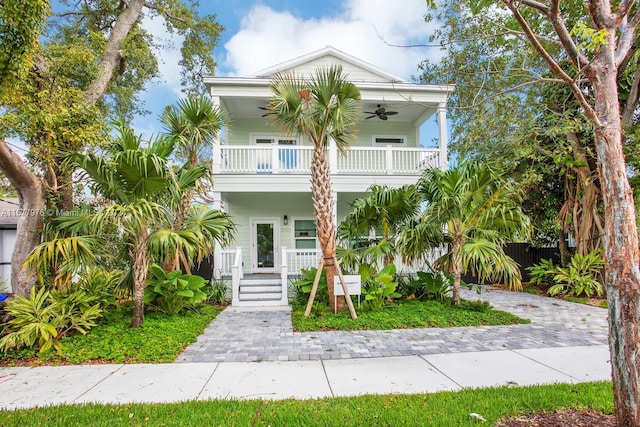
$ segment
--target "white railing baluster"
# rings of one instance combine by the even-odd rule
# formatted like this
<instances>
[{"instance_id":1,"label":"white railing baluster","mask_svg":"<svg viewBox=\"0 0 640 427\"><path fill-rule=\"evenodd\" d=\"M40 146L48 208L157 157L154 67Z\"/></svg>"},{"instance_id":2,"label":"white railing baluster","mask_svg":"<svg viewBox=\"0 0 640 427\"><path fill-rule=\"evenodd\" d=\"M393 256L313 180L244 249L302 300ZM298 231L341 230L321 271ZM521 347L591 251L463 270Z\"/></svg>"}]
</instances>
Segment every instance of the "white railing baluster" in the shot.
<instances>
[{"instance_id":1,"label":"white railing baluster","mask_svg":"<svg viewBox=\"0 0 640 427\"><path fill-rule=\"evenodd\" d=\"M441 154L438 148L418 148L385 146L386 147L352 147L346 151L345 155L337 154L337 149L329 150L328 160L332 166L332 173L336 174L377 175L412 175L419 176L425 168L436 167L441 167ZM307 146L293 146L275 145L271 146L239 145L218 145L217 149L215 174L286 174L309 175L313 152L313 147ZM218 157L220 163L218 167Z\"/></svg>"},{"instance_id":2,"label":"white railing baluster","mask_svg":"<svg viewBox=\"0 0 640 427\"><path fill-rule=\"evenodd\" d=\"M235 258L233 263L232 272L232 305L239 305L239 292L240 280L242 277L242 249L237 247L235 254Z\"/></svg>"}]
</instances>

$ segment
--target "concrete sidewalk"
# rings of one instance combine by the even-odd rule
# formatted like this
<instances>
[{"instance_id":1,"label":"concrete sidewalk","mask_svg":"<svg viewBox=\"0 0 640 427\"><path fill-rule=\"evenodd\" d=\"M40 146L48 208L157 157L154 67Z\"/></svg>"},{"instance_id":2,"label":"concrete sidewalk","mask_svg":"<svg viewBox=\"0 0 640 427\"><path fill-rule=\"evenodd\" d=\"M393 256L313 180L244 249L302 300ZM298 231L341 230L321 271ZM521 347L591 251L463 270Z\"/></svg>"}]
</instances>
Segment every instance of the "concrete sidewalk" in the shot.
<instances>
[{"instance_id":1,"label":"concrete sidewalk","mask_svg":"<svg viewBox=\"0 0 640 427\"><path fill-rule=\"evenodd\" d=\"M454 353L356 359L260 362L184 363L148 365L89 365L77 366L4 368L0 370L0 409L5 410L72 403L87 403L176 402L188 400L231 399L274 399L297 398L302 399L369 394L404 393L420 393L504 385L524 385L558 383L572 383L610 379L611 372L607 345L583 346Z\"/></svg>"}]
</instances>

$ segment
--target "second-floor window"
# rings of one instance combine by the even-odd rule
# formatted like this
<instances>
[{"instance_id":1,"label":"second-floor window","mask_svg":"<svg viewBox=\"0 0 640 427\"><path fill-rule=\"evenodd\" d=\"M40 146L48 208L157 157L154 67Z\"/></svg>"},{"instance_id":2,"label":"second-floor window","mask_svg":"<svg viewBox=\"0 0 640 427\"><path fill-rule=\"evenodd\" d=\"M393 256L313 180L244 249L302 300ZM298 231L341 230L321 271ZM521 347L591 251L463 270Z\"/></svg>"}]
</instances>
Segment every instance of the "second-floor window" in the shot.
<instances>
[{"instance_id":1,"label":"second-floor window","mask_svg":"<svg viewBox=\"0 0 640 427\"><path fill-rule=\"evenodd\" d=\"M404 136L400 136L392 135L390 136L373 136L373 142L374 146L380 145L387 146L385 145L400 146L405 146L407 142L407 138Z\"/></svg>"}]
</instances>

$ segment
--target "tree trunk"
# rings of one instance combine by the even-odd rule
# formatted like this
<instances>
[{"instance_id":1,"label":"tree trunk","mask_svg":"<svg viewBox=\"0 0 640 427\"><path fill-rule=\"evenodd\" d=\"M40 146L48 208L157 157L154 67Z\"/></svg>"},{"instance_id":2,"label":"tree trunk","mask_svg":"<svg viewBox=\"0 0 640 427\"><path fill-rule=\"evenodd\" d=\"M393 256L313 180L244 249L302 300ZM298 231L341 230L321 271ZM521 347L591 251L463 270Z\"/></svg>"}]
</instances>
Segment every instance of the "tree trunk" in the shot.
<instances>
[{"instance_id":1,"label":"tree trunk","mask_svg":"<svg viewBox=\"0 0 640 427\"><path fill-rule=\"evenodd\" d=\"M334 278L337 273L335 264L336 248L336 227L333 214L333 208L334 204L332 195L330 169L321 145L317 144L315 146L311 167L311 188L318 238L324 260L324 266L326 275L329 297L329 302L331 310L336 311L341 311L345 309L345 302L343 298L340 298L336 301L334 289Z\"/></svg>"},{"instance_id":2,"label":"tree trunk","mask_svg":"<svg viewBox=\"0 0 640 427\"><path fill-rule=\"evenodd\" d=\"M463 238L460 236L454 236L452 243L452 272L453 278L452 301L452 305L460 305L461 300L460 291L460 286L463 266L462 257L462 252Z\"/></svg>"},{"instance_id":3,"label":"tree trunk","mask_svg":"<svg viewBox=\"0 0 640 427\"><path fill-rule=\"evenodd\" d=\"M144 321L144 291L146 284L147 273L149 268L150 259L147 246L147 232L142 230L136 238L132 252L132 256L134 260L133 271L133 298L134 306L132 315L131 326L133 328L141 327Z\"/></svg>"},{"instance_id":4,"label":"tree trunk","mask_svg":"<svg viewBox=\"0 0 640 427\"><path fill-rule=\"evenodd\" d=\"M618 426L640 426L640 277L638 249L638 235L635 218L636 214L632 191L627 178L622 141L620 112L617 93L617 74L611 71L616 66L607 62L614 55L602 55L599 62L595 65L593 74L589 76L594 86L596 114L602 125L595 128L595 140L600 168L600 179L602 183L606 222L605 245L605 280L609 310L609 344L611 356L614 398Z\"/></svg>"},{"instance_id":5,"label":"tree trunk","mask_svg":"<svg viewBox=\"0 0 640 427\"><path fill-rule=\"evenodd\" d=\"M16 234L17 236L12 256L11 275L11 286L13 293L27 297L35 282L35 276L22 268L25 258L41 241L42 220L44 211L45 194L41 180L31 172L20 157L9 148L5 141L0 140L0 168L16 190L19 198L19 207L16 207L19 215Z\"/></svg>"}]
</instances>

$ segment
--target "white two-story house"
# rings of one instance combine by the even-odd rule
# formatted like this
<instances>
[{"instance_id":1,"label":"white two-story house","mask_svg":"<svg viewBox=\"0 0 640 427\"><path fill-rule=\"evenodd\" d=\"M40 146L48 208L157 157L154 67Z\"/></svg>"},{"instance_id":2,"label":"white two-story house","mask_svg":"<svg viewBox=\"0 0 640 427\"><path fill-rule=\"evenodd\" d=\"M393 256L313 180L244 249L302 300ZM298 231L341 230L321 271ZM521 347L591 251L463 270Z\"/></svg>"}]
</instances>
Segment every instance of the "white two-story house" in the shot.
<instances>
[{"instance_id":1,"label":"white two-story house","mask_svg":"<svg viewBox=\"0 0 640 427\"><path fill-rule=\"evenodd\" d=\"M362 119L358 128L357 139L343 157L334 146L329 146L327 154L330 163L336 223L347 215L354 200L363 196L372 184L398 186L415 183L423 170L428 167L444 167L447 163L447 143L446 104L453 86L422 85L411 83L332 47L328 47L266 69L253 76L205 78L205 83L213 100L230 118L230 124L224 129L213 148L213 168L215 207L230 214L238 229L232 247L219 249L214 256L214 267L225 276L233 276L233 305L270 305L287 304L287 275L318 264L319 256L310 190L310 165L313 147L303 136L283 134L264 111L272 94L269 87L272 76L282 71L292 71L299 75L314 74L318 67L340 64L348 77L361 91ZM437 147L425 148L421 146L421 131L427 121L438 129L427 129L439 142Z\"/></svg>"}]
</instances>

